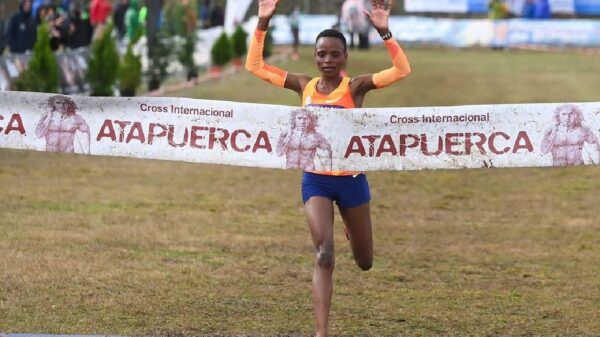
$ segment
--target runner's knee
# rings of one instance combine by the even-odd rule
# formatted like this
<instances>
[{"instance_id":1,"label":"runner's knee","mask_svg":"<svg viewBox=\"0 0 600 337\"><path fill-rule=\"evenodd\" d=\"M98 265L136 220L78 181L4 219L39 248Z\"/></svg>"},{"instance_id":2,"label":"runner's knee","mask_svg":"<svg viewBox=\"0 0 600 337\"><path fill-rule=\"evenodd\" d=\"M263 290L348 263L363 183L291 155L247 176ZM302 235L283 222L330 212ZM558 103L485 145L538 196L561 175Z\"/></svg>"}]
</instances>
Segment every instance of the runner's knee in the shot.
<instances>
[{"instance_id":1,"label":"runner's knee","mask_svg":"<svg viewBox=\"0 0 600 337\"><path fill-rule=\"evenodd\" d=\"M316 258L316 262L319 267L324 268L333 268L334 266L334 260L333 247L328 245L321 245L318 252L317 253Z\"/></svg>"},{"instance_id":2,"label":"runner's knee","mask_svg":"<svg viewBox=\"0 0 600 337\"><path fill-rule=\"evenodd\" d=\"M371 257L363 258L359 258L355 259L355 261L359 268L364 271L367 271L371 269L373 264L373 260L372 255Z\"/></svg>"}]
</instances>

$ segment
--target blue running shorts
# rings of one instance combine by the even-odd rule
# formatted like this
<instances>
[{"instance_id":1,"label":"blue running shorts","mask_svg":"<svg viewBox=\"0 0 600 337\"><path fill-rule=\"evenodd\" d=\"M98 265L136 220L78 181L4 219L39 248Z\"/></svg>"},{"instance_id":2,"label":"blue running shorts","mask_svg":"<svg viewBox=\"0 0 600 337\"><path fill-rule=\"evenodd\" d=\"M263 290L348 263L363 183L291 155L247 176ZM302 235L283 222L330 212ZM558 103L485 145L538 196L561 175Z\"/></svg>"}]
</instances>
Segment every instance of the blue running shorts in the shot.
<instances>
[{"instance_id":1,"label":"blue running shorts","mask_svg":"<svg viewBox=\"0 0 600 337\"><path fill-rule=\"evenodd\" d=\"M344 208L350 208L357 207L370 201L371 198L367 179L365 174L359 174L355 176L340 176L322 175L308 172L304 172L302 179L302 192L303 202L306 203L311 197L316 196L324 197L336 202L339 207Z\"/></svg>"}]
</instances>

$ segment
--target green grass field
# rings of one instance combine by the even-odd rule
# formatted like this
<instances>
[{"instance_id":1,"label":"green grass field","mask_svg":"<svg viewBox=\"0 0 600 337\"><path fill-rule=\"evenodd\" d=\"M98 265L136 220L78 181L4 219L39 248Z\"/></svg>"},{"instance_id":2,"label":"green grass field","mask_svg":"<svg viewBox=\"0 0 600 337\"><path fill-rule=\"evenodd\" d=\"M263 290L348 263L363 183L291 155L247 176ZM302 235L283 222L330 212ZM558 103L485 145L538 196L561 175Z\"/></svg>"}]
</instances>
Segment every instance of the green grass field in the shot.
<instances>
[{"instance_id":1,"label":"green grass field","mask_svg":"<svg viewBox=\"0 0 600 337\"><path fill-rule=\"evenodd\" d=\"M0 333L107 334L139 336L312 336L313 326L310 290L313 251L300 199L300 172L128 159L0 150ZM568 168L393 172L370 172L376 262L370 272L362 272L354 265L339 216L336 220L336 267L331 326L332 336L597 336L600 328L600 221L598 217L600 170L597 166ZM600 63L597 56L478 50L407 49L414 73L396 86L369 94L366 106L421 106L534 102L600 101ZM244 74L177 92L176 96L294 105L299 101L296 95L270 86ZM358 74L388 67L386 51L377 48L369 52L352 52L349 73ZM288 70L313 73L309 49L302 50L306 61L278 64Z\"/></svg>"}]
</instances>

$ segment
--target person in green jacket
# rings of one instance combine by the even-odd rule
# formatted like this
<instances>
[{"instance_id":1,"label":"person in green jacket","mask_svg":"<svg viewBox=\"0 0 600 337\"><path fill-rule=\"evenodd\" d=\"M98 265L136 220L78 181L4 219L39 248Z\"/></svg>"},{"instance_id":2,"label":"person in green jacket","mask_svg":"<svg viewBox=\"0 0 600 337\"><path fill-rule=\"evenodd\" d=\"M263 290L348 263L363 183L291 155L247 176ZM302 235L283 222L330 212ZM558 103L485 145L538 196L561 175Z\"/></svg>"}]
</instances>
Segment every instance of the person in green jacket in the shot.
<instances>
[{"instance_id":1,"label":"person in green jacket","mask_svg":"<svg viewBox=\"0 0 600 337\"><path fill-rule=\"evenodd\" d=\"M127 31L127 36L131 41L135 38L138 33L138 29L140 29L140 24L139 15L140 9L139 0L130 0L129 8L127 10L125 16L125 23Z\"/></svg>"},{"instance_id":2,"label":"person in green jacket","mask_svg":"<svg viewBox=\"0 0 600 337\"><path fill-rule=\"evenodd\" d=\"M498 20L506 18L508 15L508 6L505 2L504 0L491 0L488 5L489 9L489 18L493 20Z\"/></svg>"}]
</instances>

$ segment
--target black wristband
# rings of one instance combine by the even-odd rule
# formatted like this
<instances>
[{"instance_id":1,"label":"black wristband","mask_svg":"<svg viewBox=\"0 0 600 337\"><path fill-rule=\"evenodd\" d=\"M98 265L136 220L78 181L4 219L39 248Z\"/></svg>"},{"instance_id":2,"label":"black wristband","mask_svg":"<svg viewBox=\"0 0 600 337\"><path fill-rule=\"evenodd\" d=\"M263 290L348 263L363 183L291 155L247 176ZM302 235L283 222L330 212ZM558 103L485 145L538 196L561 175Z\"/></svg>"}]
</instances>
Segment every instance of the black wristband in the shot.
<instances>
[{"instance_id":1,"label":"black wristband","mask_svg":"<svg viewBox=\"0 0 600 337\"><path fill-rule=\"evenodd\" d=\"M386 34L380 35L383 40L388 40L392 38L392 34L391 31L388 31Z\"/></svg>"}]
</instances>

